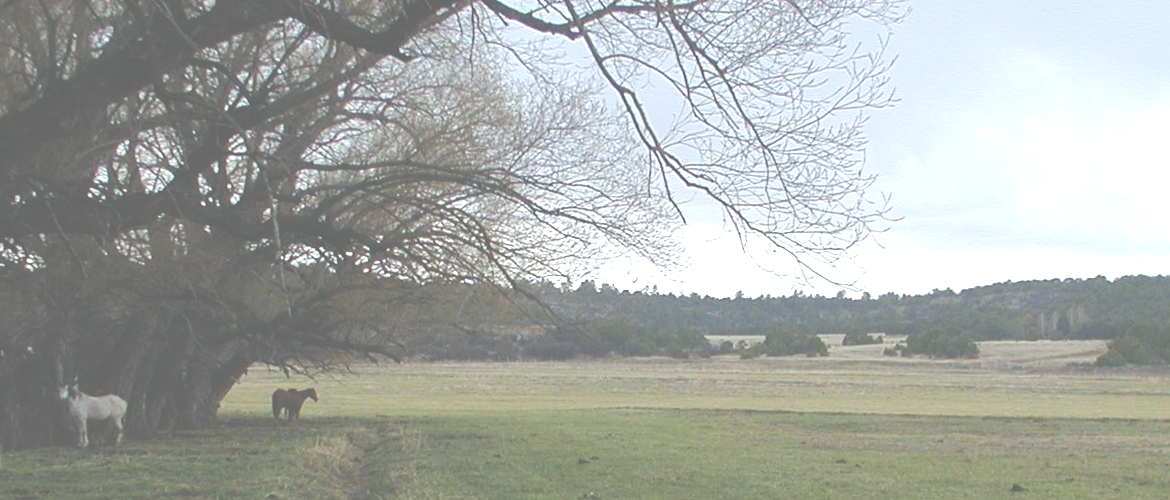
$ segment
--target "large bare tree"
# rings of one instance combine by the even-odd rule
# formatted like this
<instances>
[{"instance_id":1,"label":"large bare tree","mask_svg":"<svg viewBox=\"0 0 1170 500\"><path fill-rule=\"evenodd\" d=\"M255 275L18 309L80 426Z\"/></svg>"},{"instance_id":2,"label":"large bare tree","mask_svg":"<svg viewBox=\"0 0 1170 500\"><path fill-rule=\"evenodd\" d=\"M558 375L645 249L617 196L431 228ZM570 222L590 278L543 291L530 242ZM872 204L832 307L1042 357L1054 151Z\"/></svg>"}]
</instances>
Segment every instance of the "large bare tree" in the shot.
<instances>
[{"instance_id":1,"label":"large bare tree","mask_svg":"<svg viewBox=\"0 0 1170 500\"><path fill-rule=\"evenodd\" d=\"M888 208L867 191L873 180L861 171L861 111L890 103L880 51L861 50L847 28L884 29L902 14L895 2L861 0L761 2L750 0L637 1L261 0L9 0L0 2L0 292L7 331L0 332L0 402L5 410L1 445L10 448L54 441L48 387L76 375L90 391L114 391L129 399L131 435L204 425L240 375L255 361L297 370L325 362L338 350L394 357L394 306L423 298L428 283L492 283L503 285L567 275L611 249L669 263L672 227L686 219L693 198L715 205L744 238L759 238L802 263L829 262L867 236ZM676 106L672 119L658 108Z\"/></svg>"}]
</instances>

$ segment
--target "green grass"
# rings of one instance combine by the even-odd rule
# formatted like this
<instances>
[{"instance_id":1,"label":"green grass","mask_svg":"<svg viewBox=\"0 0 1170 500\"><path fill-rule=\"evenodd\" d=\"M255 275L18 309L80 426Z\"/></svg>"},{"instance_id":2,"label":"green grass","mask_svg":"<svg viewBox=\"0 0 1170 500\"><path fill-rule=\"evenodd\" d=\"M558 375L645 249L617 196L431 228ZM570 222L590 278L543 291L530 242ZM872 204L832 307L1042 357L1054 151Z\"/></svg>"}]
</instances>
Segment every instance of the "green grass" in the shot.
<instances>
[{"instance_id":1,"label":"green grass","mask_svg":"<svg viewBox=\"0 0 1170 500\"><path fill-rule=\"evenodd\" d=\"M676 499L736 498L871 499L1012 498L1011 487L1016 483L1028 489L1034 498L1163 498L1170 485L1164 471L1170 460L1162 454L1167 440L1144 441L1150 434L1167 432L1166 424L1081 421L1036 421L1013 419L813 414L696 410L605 410L592 412L568 411L484 414L412 419L400 422L396 437L373 457L373 468L387 473L367 485L371 491L394 492L385 498L457 498L474 499L607 498Z\"/></svg>"},{"instance_id":2,"label":"green grass","mask_svg":"<svg viewBox=\"0 0 1170 500\"><path fill-rule=\"evenodd\" d=\"M6 454L0 460L0 498L86 499L101 498L179 498L183 499L240 498L344 498L342 478L351 464L347 457L358 456L349 434L366 424L355 420L338 420L309 428L275 428L269 420L253 419L202 431L183 433L147 442L128 442L118 449L106 446L77 449L69 447L40 449Z\"/></svg>"},{"instance_id":3,"label":"green grass","mask_svg":"<svg viewBox=\"0 0 1170 500\"><path fill-rule=\"evenodd\" d=\"M1170 417L1170 385L1165 376L1136 373L1049 371L1041 372L952 369L936 366L917 366L821 363L804 359L752 360L724 359L686 361L650 360L544 363L470 363L424 364L358 368L355 375L316 381L323 401L306 403L305 415L358 416L479 410L584 409L625 407L753 410L807 412L1063 418L1161 419ZM276 388L315 385L309 380L290 381L275 373L254 369L252 375L225 400L223 415L264 413L270 393Z\"/></svg>"},{"instance_id":4,"label":"green grass","mask_svg":"<svg viewBox=\"0 0 1170 500\"><path fill-rule=\"evenodd\" d=\"M111 448L33 450L0 455L0 498L353 499L735 499L1163 498L1170 489L1170 421L1170 381L1163 375L1098 372L1040 372L986 371L930 366L833 365L769 360L639 360L534 364L441 364L359 367L355 375L309 381L255 369L224 403L219 427ZM322 401L306 403L299 424L273 426L267 400L274 388L317 386Z\"/></svg>"}]
</instances>

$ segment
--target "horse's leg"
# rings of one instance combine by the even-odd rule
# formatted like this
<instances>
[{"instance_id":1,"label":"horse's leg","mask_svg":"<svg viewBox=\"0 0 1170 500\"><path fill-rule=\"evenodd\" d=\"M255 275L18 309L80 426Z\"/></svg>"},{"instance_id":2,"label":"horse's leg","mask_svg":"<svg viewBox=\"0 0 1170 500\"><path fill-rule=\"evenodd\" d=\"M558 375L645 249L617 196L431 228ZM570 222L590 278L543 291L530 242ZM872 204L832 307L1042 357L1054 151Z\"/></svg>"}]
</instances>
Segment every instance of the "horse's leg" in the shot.
<instances>
[{"instance_id":1,"label":"horse's leg","mask_svg":"<svg viewBox=\"0 0 1170 500\"><path fill-rule=\"evenodd\" d=\"M125 414L124 413L120 415L112 415L110 419L112 422L117 432L115 440L115 446L120 446L122 441L123 435L123 419Z\"/></svg>"},{"instance_id":2,"label":"horse's leg","mask_svg":"<svg viewBox=\"0 0 1170 500\"><path fill-rule=\"evenodd\" d=\"M79 436L78 441L78 447L84 448L88 446L87 425L87 419L83 417L76 420L76 425L78 432Z\"/></svg>"}]
</instances>

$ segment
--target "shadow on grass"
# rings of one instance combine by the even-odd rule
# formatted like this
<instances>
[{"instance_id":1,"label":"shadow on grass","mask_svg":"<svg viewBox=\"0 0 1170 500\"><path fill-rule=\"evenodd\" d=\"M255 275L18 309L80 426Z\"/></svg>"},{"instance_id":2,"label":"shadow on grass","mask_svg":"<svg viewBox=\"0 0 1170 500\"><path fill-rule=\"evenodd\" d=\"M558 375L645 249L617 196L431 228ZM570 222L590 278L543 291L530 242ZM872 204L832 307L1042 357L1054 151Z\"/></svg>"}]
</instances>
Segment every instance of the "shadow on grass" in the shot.
<instances>
[{"instance_id":1,"label":"shadow on grass","mask_svg":"<svg viewBox=\"0 0 1170 500\"><path fill-rule=\"evenodd\" d=\"M353 418L306 419L293 424L275 425L270 418L229 418L205 429L177 432L150 440L127 440L121 447L97 446L85 449L55 447L9 453L0 456L0 498L55 499L124 498L185 498L343 499L347 497L346 482L359 462L354 461L378 434L370 421Z\"/></svg>"}]
</instances>

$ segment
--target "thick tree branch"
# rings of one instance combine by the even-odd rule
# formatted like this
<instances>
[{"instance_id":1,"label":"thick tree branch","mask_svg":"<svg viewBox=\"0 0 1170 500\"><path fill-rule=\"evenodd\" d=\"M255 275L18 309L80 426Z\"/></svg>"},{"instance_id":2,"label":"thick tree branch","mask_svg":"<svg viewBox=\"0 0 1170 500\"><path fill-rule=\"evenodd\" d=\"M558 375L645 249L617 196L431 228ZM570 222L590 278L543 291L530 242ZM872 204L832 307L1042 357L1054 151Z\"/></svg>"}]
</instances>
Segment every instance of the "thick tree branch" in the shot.
<instances>
[{"instance_id":1,"label":"thick tree branch","mask_svg":"<svg viewBox=\"0 0 1170 500\"><path fill-rule=\"evenodd\" d=\"M403 61L407 61L413 58L403 53L402 48L405 43L427 25L428 21L444 10L457 8L462 0L405 0L401 8L401 15L382 30L375 32L359 26L338 13L303 1L293 8L292 16L318 35L358 48L372 52L392 56Z\"/></svg>"},{"instance_id":2,"label":"thick tree branch","mask_svg":"<svg viewBox=\"0 0 1170 500\"><path fill-rule=\"evenodd\" d=\"M157 81L161 75L193 63L193 57L199 50L214 46L268 23L287 18L296 19L321 36L373 52L406 59L400 48L439 12L457 5L457 0L406 0L399 15L378 32L363 29L337 13L309 3L286 0L221 0L206 14L184 21L176 18L177 29L152 32L153 36L140 38L121 48L111 48L96 59L87 63L71 78L59 81L44 90L40 98L26 108L0 116L0 178L12 179L13 173L35 168L29 164L53 139L69 134L83 116L104 111L106 107Z\"/></svg>"},{"instance_id":3,"label":"thick tree branch","mask_svg":"<svg viewBox=\"0 0 1170 500\"><path fill-rule=\"evenodd\" d=\"M219 1L211 11L187 22L182 30L167 30L148 38L140 38L121 48L112 48L80 69L73 77L50 86L37 101L25 108L0 117L0 175L10 179L14 172L35 168L29 162L52 140L70 133L81 116L103 111L108 106L155 82L162 74L189 63L191 58L198 50L215 45L261 25L287 16L287 3L279 0L249 2L237 1Z\"/></svg>"}]
</instances>

